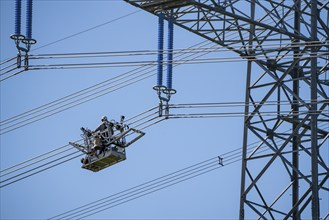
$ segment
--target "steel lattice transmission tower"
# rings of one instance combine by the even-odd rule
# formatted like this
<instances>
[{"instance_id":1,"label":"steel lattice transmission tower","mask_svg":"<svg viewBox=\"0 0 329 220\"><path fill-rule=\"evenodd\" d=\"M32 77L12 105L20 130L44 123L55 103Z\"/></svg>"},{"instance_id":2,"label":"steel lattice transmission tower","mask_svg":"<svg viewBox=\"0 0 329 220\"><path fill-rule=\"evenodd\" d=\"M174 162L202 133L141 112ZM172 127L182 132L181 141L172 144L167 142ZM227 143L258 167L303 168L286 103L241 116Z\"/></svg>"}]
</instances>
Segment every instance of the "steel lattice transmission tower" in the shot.
<instances>
[{"instance_id":1,"label":"steel lattice transmission tower","mask_svg":"<svg viewBox=\"0 0 329 220\"><path fill-rule=\"evenodd\" d=\"M173 15L175 24L213 42L231 50L247 60L246 80L245 109L246 116L244 122L240 207L239 219L301 219L310 218L315 219L328 218L329 175L328 146L329 104L328 97L329 83L327 77L329 66L328 52L329 48L329 1L324 0L187 0L124 0L129 3L144 10L156 15L161 11L168 17ZM251 150L248 144L256 141L258 145ZM321 201L321 197L328 198Z\"/></svg>"}]
</instances>

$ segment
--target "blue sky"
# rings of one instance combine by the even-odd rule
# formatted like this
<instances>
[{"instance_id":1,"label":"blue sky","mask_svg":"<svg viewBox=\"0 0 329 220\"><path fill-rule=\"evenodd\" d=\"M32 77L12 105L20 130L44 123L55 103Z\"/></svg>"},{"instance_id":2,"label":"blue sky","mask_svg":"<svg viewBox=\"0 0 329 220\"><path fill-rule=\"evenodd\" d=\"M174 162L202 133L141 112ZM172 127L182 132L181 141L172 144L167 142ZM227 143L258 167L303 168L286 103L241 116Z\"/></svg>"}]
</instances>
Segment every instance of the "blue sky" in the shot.
<instances>
[{"instance_id":1,"label":"blue sky","mask_svg":"<svg viewBox=\"0 0 329 220\"><path fill-rule=\"evenodd\" d=\"M93 173L80 168L81 164L78 158L8 186L1 189L1 219L46 219L102 198L125 190L167 174L242 147L243 117L230 117L228 118L194 119L178 119L166 120L145 130L146 135L127 149L127 160L97 173ZM157 18L122 1L34 1L33 36L38 42L32 48L31 54L41 54L112 51L157 50ZM74 141L80 139L80 127L96 128L104 114L110 119L119 120L120 114L129 118L158 105L158 99L152 88L156 82L156 77L151 77L137 83L8 133L1 136L1 170ZM240 185L240 162L238 162L170 187L88 217L90 219L234 219L238 218ZM112 68L97 69L47 70L26 71L1 83L1 120L9 118L129 71L136 67ZM174 69L173 86L178 92L172 98L171 103L190 103L231 102L244 100L246 67L246 62L202 64L181 65ZM14 56L17 52L14 43L9 37L14 31L14 1L1 0L1 61ZM174 48L187 48L205 40L175 26ZM95 29L41 48L37 48L134 12L138 12ZM138 61L142 59L156 60L156 55L147 58L133 57L118 57L115 61ZM22 32L25 33L24 15ZM233 56L229 52L221 56ZM242 112L242 107L233 110Z\"/></svg>"}]
</instances>

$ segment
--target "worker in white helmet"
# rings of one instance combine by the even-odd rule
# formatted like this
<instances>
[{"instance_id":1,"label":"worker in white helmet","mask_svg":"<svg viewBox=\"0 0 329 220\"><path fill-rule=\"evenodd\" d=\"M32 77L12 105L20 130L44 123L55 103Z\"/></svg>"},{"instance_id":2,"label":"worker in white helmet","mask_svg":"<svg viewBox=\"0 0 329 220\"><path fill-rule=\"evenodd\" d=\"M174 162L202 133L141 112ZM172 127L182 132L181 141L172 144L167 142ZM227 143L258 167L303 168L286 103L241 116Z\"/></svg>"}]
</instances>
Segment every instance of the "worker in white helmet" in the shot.
<instances>
[{"instance_id":1,"label":"worker in white helmet","mask_svg":"<svg viewBox=\"0 0 329 220\"><path fill-rule=\"evenodd\" d=\"M112 138L113 132L113 125L112 123L108 121L106 116L103 116L101 120L102 123L94 130L94 152L95 154L96 150L100 150L100 153L104 151L106 146L110 141L111 136Z\"/></svg>"}]
</instances>

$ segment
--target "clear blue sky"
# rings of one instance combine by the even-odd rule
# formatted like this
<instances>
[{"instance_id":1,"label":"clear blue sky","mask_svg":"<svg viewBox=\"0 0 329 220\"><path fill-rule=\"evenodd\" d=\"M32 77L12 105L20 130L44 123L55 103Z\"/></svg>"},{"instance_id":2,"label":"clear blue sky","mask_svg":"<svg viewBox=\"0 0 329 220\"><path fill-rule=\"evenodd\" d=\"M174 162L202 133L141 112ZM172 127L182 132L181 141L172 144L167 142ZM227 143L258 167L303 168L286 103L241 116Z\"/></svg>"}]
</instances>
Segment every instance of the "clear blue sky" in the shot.
<instances>
[{"instance_id":1,"label":"clear blue sky","mask_svg":"<svg viewBox=\"0 0 329 220\"><path fill-rule=\"evenodd\" d=\"M135 186L145 182L241 147L242 137L243 117L234 118L200 119L179 119L167 120L145 130L146 134L143 138L127 149L127 160L95 174L81 168L80 158L76 159L1 189L1 219L45 219ZM139 50L157 50L157 18L143 11L63 41L35 50L39 47L138 10L132 6L122 1L51 1L34 1L33 28L33 36L38 42L32 49L31 54ZM80 139L80 127L95 128L104 114L117 121L122 114L128 118L138 114L158 104L158 99L152 88L156 82L155 76L147 79L84 104L8 133L1 136L1 170L74 141ZM240 162L239 162L206 174L88 217L90 219L236 219L238 215L240 186ZM119 68L27 71L1 83L1 121L17 115L133 69L134 68ZM172 103L195 103L244 101L246 62L230 63L182 65L174 69L173 87L178 91L172 99ZM16 50L14 43L9 37L14 31L14 1L1 0L1 60L15 56ZM174 48L186 48L205 40L176 26ZM131 60L139 61L139 57L117 58L121 61ZM25 22L23 17L22 33L25 33ZM23 1L23 15L25 14L25 1ZM147 59L157 59L155 55Z\"/></svg>"}]
</instances>

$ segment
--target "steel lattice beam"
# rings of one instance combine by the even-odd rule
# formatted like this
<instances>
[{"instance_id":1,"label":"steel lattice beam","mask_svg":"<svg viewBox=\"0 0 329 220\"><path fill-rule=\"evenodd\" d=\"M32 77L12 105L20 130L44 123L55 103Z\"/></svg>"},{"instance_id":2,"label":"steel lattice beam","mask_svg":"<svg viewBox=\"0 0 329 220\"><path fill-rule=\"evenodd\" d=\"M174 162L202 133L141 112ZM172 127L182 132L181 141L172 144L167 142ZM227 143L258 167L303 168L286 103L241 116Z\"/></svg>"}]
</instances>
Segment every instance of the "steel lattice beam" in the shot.
<instances>
[{"instance_id":1,"label":"steel lattice beam","mask_svg":"<svg viewBox=\"0 0 329 220\"><path fill-rule=\"evenodd\" d=\"M326 156L329 150L329 95L328 80L325 76L329 70L329 30L328 26L329 18L329 0L293 0L289 1L279 0L247 0L243 1L233 0L124 0L131 4L155 15L160 11L168 17L173 15L175 24L210 41L227 48L248 60L245 100L245 125L243 135L243 149L240 204L240 219L292 219L310 218L317 219L325 216L329 210L327 204L320 199L321 196L329 197L329 162ZM273 181L273 175L281 175L277 182L269 188L267 181ZM277 105L269 106L264 104L270 101L276 101ZM249 144L256 141L260 142L250 150ZM268 111L277 111L277 116L267 115ZM287 207L287 200L291 201Z\"/></svg>"}]
</instances>

